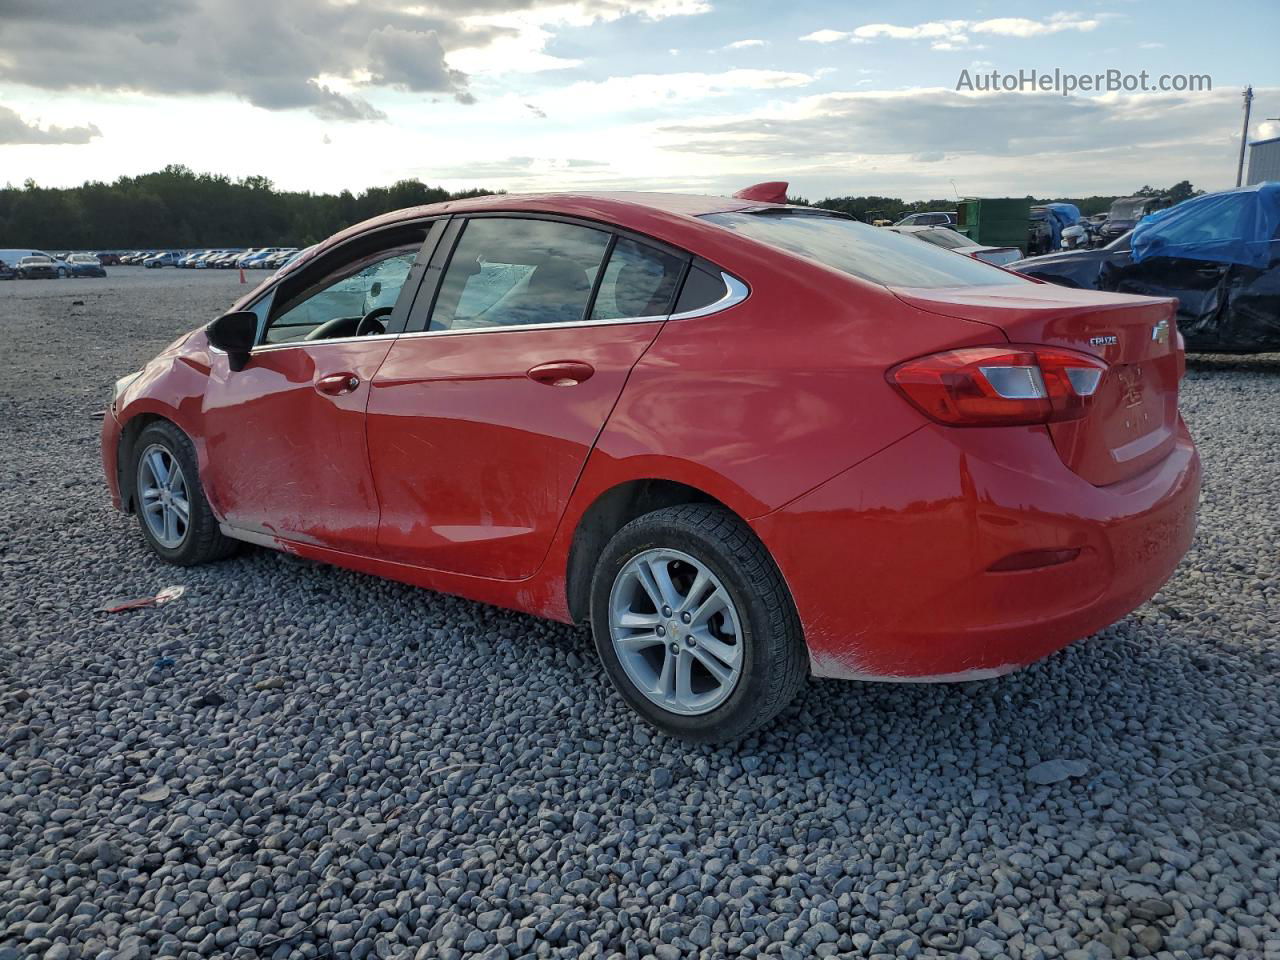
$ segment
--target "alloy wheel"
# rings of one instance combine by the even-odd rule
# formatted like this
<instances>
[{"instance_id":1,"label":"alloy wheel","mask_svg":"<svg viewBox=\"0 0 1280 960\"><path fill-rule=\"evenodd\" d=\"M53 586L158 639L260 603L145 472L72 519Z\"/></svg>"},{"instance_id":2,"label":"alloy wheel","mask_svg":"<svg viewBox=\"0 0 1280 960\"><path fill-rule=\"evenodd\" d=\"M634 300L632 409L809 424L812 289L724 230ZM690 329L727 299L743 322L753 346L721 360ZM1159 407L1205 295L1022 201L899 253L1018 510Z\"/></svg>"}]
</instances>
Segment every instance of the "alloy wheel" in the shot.
<instances>
[{"instance_id":1,"label":"alloy wheel","mask_svg":"<svg viewBox=\"0 0 1280 960\"><path fill-rule=\"evenodd\" d=\"M172 452L161 444L152 444L144 450L138 462L138 487L141 510L149 532L162 547L174 549L180 546L186 538L190 522L190 503L188 487L180 464Z\"/></svg>"},{"instance_id":2,"label":"alloy wheel","mask_svg":"<svg viewBox=\"0 0 1280 960\"><path fill-rule=\"evenodd\" d=\"M744 645L739 614L725 586L704 564L686 553L668 549L649 549L629 559L616 576L609 600L609 631L615 653L629 679L651 701L666 711L687 716L709 713L725 702L736 687L743 673Z\"/></svg>"}]
</instances>

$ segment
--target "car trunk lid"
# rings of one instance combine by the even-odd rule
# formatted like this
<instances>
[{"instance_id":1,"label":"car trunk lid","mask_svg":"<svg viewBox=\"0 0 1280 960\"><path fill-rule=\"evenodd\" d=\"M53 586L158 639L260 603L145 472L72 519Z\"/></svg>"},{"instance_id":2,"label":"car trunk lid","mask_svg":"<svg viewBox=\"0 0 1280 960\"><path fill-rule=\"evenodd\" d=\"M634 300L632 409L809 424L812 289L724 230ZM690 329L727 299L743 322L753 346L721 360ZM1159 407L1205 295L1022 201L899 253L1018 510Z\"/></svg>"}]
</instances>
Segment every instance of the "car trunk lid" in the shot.
<instances>
[{"instance_id":1,"label":"car trunk lid","mask_svg":"<svg viewBox=\"0 0 1280 960\"><path fill-rule=\"evenodd\" d=\"M1141 297L1072 289L1049 284L1028 284L1019 286L896 289L894 293L907 304L929 312L985 323L999 331L1011 343L1052 345L1091 354L1105 360L1109 366L1084 418L1048 424L1049 434L1065 465L1099 487L1133 477L1164 459L1175 445L1178 420L1177 395L1183 362L1175 322L1175 299Z\"/></svg>"}]
</instances>

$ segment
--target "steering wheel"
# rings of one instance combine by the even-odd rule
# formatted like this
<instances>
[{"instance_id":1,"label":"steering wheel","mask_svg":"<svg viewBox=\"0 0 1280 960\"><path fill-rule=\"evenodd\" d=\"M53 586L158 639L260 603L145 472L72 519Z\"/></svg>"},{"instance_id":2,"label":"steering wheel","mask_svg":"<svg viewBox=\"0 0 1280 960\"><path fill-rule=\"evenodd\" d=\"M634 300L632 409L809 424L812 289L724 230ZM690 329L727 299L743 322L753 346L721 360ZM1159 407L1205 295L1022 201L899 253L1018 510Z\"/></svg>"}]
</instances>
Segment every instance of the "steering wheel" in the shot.
<instances>
[{"instance_id":1,"label":"steering wheel","mask_svg":"<svg viewBox=\"0 0 1280 960\"><path fill-rule=\"evenodd\" d=\"M362 318L356 328L353 336L380 335L386 333L386 326L381 319L388 316L394 311L394 306L382 306L371 311Z\"/></svg>"}]
</instances>

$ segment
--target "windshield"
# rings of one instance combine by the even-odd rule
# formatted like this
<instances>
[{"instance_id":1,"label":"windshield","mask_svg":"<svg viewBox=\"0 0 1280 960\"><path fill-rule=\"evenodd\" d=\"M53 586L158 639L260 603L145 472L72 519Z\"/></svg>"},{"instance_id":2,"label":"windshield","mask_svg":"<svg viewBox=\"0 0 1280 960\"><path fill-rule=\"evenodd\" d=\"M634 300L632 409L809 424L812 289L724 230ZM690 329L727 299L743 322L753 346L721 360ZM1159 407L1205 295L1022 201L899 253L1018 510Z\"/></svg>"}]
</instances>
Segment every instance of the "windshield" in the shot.
<instances>
[{"instance_id":1,"label":"windshield","mask_svg":"<svg viewBox=\"0 0 1280 960\"><path fill-rule=\"evenodd\" d=\"M720 213L706 215L703 219L765 244L871 282L891 287L936 287L1011 285L1032 282L977 260L953 254L947 250L889 230L838 217L788 212L771 213Z\"/></svg>"},{"instance_id":2,"label":"windshield","mask_svg":"<svg viewBox=\"0 0 1280 960\"><path fill-rule=\"evenodd\" d=\"M1113 203L1110 213L1110 218L1118 220L1128 220L1141 218L1147 201L1143 199L1117 201Z\"/></svg>"}]
</instances>

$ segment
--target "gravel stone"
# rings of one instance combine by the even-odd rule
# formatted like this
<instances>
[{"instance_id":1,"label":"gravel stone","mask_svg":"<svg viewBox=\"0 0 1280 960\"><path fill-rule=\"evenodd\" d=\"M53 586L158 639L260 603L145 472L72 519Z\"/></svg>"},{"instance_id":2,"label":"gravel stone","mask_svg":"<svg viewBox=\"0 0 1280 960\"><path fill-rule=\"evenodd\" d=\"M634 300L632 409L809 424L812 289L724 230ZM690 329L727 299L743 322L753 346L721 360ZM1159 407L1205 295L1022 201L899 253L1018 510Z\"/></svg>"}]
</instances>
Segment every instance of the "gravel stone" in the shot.
<instances>
[{"instance_id":1,"label":"gravel stone","mask_svg":"<svg viewBox=\"0 0 1280 960\"><path fill-rule=\"evenodd\" d=\"M0 546L0 958L352 958L607 960L880 956L1057 957L1238 955L1280 938L1280 783L1272 754L1280 736L1274 679L1280 675L1280 456L1280 356L1190 358L1182 405L1206 466L1199 531L1187 559L1154 599L1120 622L1025 670L985 683L915 686L816 681L773 726L725 747L689 747L646 729L606 685L587 632L253 548L213 567L166 567L141 546L134 521L110 510L100 473L96 419L114 382L241 294L236 272L124 269L102 280L0 282ZM108 599L150 596L172 584L187 590L165 606L116 614L96 612Z\"/></svg>"},{"instance_id":2,"label":"gravel stone","mask_svg":"<svg viewBox=\"0 0 1280 960\"><path fill-rule=\"evenodd\" d=\"M1062 759L1043 761L1030 768L1027 772L1028 779L1037 784L1046 785L1057 783L1070 778L1076 778L1084 776L1088 771L1088 765L1082 761Z\"/></svg>"}]
</instances>

